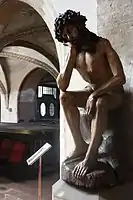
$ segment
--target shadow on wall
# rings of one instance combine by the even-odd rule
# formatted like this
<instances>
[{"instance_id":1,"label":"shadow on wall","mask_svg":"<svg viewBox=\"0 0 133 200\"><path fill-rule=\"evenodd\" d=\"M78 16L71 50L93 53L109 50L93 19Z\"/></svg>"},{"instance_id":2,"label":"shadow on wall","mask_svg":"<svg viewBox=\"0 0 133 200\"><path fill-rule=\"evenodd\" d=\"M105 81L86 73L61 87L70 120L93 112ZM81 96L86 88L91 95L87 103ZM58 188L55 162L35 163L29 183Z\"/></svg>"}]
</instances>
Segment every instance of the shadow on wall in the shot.
<instances>
[{"instance_id":1,"label":"shadow on wall","mask_svg":"<svg viewBox=\"0 0 133 200\"><path fill-rule=\"evenodd\" d=\"M35 117L36 100L36 88L28 88L27 90L23 90L22 89L20 98L19 103L19 121L23 122L21 121L23 120L25 122L29 122L29 120Z\"/></svg>"},{"instance_id":2,"label":"shadow on wall","mask_svg":"<svg viewBox=\"0 0 133 200\"><path fill-rule=\"evenodd\" d=\"M100 193L99 197L100 195L100 200L127 200L125 199L132 200L133 198L133 183L129 183L131 184L127 184L120 186L104 191L101 193Z\"/></svg>"},{"instance_id":3,"label":"shadow on wall","mask_svg":"<svg viewBox=\"0 0 133 200\"><path fill-rule=\"evenodd\" d=\"M133 94L125 91L125 98L123 107L119 109L115 116L114 120L114 132L115 130L114 139L114 147L116 151L117 155L120 159L119 161L122 167L123 168L118 168L117 173L117 174L122 181L129 182L113 188L101 192L100 195L100 200L127 200L125 199L132 200L133 198L133 183L127 181L132 181L133 179L133 130L133 121L132 123L133 117L132 102L133 98Z\"/></svg>"},{"instance_id":4,"label":"shadow on wall","mask_svg":"<svg viewBox=\"0 0 133 200\"><path fill-rule=\"evenodd\" d=\"M109 125L111 121L111 126L113 129L114 134L113 137L113 146L115 154L118 159L119 166L120 167L116 168L117 177L120 183L121 183L133 180L133 124L132 119L133 121L133 115L132 104L133 94L127 91L125 91L124 98L124 102L122 106L116 110L114 114L113 111L110 116L111 118L111 120L109 117ZM113 116L111 116L112 115L113 113Z\"/></svg>"},{"instance_id":5,"label":"shadow on wall","mask_svg":"<svg viewBox=\"0 0 133 200\"><path fill-rule=\"evenodd\" d=\"M24 79L20 86L18 98L18 116L19 122L22 121L29 122L30 119L34 119L35 115L36 105L36 92L37 86L39 83L42 77L46 74L45 70L37 68L33 70L24 78Z\"/></svg>"},{"instance_id":6,"label":"shadow on wall","mask_svg":"<svg viewBox=\"0 0 133 200\"><path fill-rule=\"evenodd\" d=\"M121 113L120 114L122 115L120 115L122 119L121 123L119 123L120 131L124 134L119 133L120 135L119 137L120 141L119 141L122 145L120 153L122 153L127 154L128 160L132 170L133 170L133 161L132 157L133 151L133 111L132 107L133 103L132 100L133 102L133 94L131 92L125 91L125 97L123 109ZM123 138L125 141L123 144L121 141L122 134L125 137ZM119 120L118 118L117 120Z\"/></svg>"}]
</instances>

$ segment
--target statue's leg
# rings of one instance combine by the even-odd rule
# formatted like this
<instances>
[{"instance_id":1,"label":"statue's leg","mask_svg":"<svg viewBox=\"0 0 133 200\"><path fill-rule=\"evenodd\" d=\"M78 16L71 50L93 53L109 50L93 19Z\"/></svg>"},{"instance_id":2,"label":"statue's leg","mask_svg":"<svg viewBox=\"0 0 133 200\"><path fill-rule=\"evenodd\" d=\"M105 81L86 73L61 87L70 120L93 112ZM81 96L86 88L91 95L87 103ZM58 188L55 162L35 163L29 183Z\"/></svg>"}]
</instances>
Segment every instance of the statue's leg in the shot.
<instances>
[{"instance_id":1,"label":"statue's leg","mask_svg":"<svg viewBox=\"0 0 133 200\"><path fill-rule=\"evenodd\" d=\"M75 149L70 157L73 158L85 153L87 152L88 146L84 141L81 134L80 127L80 114L78 108L79 107L85 107L87 99L90 94L90 92L88 91L76 91L72 92L66 91L68 92L61 92L60 98L62 106L63 106L64 112L69 126L72 134L75 145Z\"/></svg>"},{"instance_id":2,"label":"statue's leg","mask_svg":"<svg viewBox=\"0 0 133 200\"><path fill-rule=\"evenodd\" d=\"M122 101L123 97L121 93L110 93L112 94L105 95L101 97L98 98L96 102L96 112L94 118L92 119L91 126L91 139L90 143L86 156L88 159L88 163L90 163L93 165L92 163L96 163L95 162L97 155L98 149L101 143L102 135L104 132L106 128L107 124L107 115L109 110L111 110L115 109L122 104Z\"/></svg>"}]
</instances>

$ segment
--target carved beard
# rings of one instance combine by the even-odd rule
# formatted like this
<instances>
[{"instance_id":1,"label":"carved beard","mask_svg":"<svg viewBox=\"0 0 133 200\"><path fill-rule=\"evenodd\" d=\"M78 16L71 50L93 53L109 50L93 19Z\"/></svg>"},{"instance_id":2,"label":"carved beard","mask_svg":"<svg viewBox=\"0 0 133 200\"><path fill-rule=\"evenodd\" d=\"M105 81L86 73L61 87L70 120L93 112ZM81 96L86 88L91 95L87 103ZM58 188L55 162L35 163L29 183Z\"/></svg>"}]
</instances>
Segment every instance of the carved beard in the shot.
<instances>
[{"instance_id":1,"label":"carved beard","mask_svg":"<svg viewBox=\"0 0 133 200\"><path fill-rule=\"evenodd\" d=\"M99 40L99 37L95 34L92 32L91 32L86 28L83 30L84 29L80 30L79 31L79 37L76 44L77 51L78 53L82 51L85 51L91 54L95 54L96 52L96 46Z\"/></svg>"}]
</instances>

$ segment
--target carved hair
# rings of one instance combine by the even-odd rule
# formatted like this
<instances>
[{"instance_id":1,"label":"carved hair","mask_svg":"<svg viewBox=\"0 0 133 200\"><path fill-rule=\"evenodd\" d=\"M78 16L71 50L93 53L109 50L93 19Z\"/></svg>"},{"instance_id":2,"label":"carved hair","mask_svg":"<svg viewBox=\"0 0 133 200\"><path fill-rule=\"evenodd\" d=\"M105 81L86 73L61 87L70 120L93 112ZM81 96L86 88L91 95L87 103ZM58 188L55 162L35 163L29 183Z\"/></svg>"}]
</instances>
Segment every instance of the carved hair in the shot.
<instances>
[{"instance_id":1,"label":"carved hair","mask_svg":"<svg viewBox=\"0 0 133 200\"><path fill-rule=\"evenodd\" d=\"M65 25L69 24L74 25L78 28L85 28L85 23L87 20L85 16L81 15L80 16L80 12L76 12L71 10L67 10L64 14L60 14L58 18L55 19L55 38L60 42L65 43L66 41L62 36L64 25Z\"/></svg>"}]
</instances>

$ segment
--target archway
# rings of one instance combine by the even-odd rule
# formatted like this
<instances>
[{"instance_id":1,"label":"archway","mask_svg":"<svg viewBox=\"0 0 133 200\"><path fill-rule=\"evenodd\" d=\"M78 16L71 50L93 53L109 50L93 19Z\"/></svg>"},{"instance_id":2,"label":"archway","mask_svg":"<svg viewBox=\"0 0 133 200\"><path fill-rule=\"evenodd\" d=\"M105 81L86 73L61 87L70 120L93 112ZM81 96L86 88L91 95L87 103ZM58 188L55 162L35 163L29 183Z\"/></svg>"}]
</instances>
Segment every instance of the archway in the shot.
<instances>
[{"instance_id":1,"label":"archway","mask_svg":"<svg viewBox=\"0 0 133 200\"><path fill-rule=\"evenodd\" d=\"M51 76L48 72L43 69L39 68L34 68L36 69L31 70L24 78L19 88L18 99L18 122L35 122L39 121L43 123L43 121L41 121L45 118L39 118L40 112L40 108L38 108L38 103L40 99L42 101L39 95L37 94L39 93L38 88L41 87L50 88L48 87L56 88L53 90L55 97L56 95L55 101L55 102L59 107L59 101L56 83L54 77ZM43 88L41 92L41 96L42 98L44 91L43 93L44 89ZM45 95L44 98L44 102L47 97L46 95ZM58 110L55 112L57 113L60 111ZM56 94L54 92L56 89ZM58 116L58 121L59 119L59 114ZM59 109L59 108L60 107L56 108Z\"/></svg>"}]
</instances>

